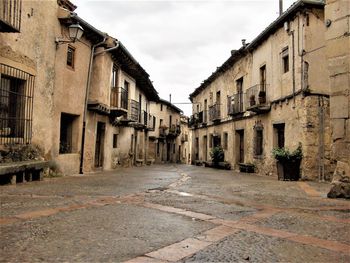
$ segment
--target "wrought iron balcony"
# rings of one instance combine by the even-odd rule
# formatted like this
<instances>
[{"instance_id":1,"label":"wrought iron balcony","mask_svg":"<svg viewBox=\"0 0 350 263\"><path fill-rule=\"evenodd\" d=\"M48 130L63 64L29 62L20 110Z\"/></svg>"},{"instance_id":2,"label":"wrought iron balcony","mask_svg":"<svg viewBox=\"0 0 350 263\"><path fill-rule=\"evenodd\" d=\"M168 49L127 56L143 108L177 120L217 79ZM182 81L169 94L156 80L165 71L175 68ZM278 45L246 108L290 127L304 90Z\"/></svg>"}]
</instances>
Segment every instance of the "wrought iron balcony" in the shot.
<instances>
[{"instance_id":1,"label":"wrought iron balcony","mask_svg":"<svg viewBox=\"0 0 350 263\"><path fill-rule=\"evenodd\" d=\"M160 126L159 129L159 136L160 138L164 138L168 135L167 134L168 127L164 126Z\"/></svg>"},{"instance_id":2,"label":"wrought iron balcony","mask_svg":"<svg viewBox=\"0 0 350 263\"><path fill-rule=\"evenodd\" d=\"M0 32L20 32L21 22L22 4L22 0L3 0L1 1L0 2Z\"/></svg>"},{"instance_id":3,"label":"wrought iron balcony","mask_svg":"<svg viewBox=\"0 0 350 263\"><path fill-rule=\"evenodd\" d=\"M112 113L117 116L119 116L123 115L128 112L128 91L125 89L121 87L117 88L117 87L111 89L110 101L111 113Z\"/></svg>"},{"instance_id":4,"label":"wrought iron balcony","mask_svg":"<svg viewBox=\"0 0 350 263\"><path fill-rule=\"evenodd\" d=\"M196 113L191 116L189 120L189 125L190 127L194 127L198 125L198 124L202 124L203 122L203 116L207 116L203 114L204 112L202 111L197 113Z\"/></svg>"},{"instance_id":5,"label":"wrought iron balcony","mask_svg":"<svg viewBox=\"0 0 350 263\"><path fill-rule=\"evenodd\" d=\"M243 112L244 111L243 104L243 94L235 94L231 96L228 96L228 100L227 104L228 110L227 109L228 115L235 115Z\"/></svg>"},{"instance_id":6,"label":"wrought iron balcony","mask_svg":"<svg viewBox=\"0 0 350 263\"><path fill-rule=\"evenodd\" d=\"M129 102L130 106L129 104L128 118L127 119L134 122L139 122L139 116L140 112L139 107L139 102L135 100L130 99Z\"/></svg>"},{"instance_id":7,"label":"wrought iron balcony","mask_svg":"<svg viewBox=\"0 0 350 263\"><path fill-rule=\"evenodd\" d=\"M220 106L222 105L217 103L211 106L209 106L209 121L217 121L221 119L221 111Z\"/></svg>"},{"instance_id":8,"label":"wrought iron balcony","mask_svg":"<svg viewBox=\"0 0 350 263\"><path fill-rule=\"evenodd\" d=\"M177 125L173 124L169 127L169 131L167 135L169 137L175 138L176 137L179 135L180 135L181 131L180 125Z\"/></svg>"},{"instance_id":9,"label":"wrought iron balcony","mask_svg":"<svg viewBox=\"0 0 350 263\"><path fill-rule=\"evenodd\" d=\"M247 110L252 111L259 113L262 113L270 111L270 103L267 98L267 94L268 86L267 84L257 84L257 85L250 87L246 92L246 100Z\"/></svg>"},{"instance_id":10,"label":"wrought iron balcony","mask_svg":"<svg viewBox=\"0 0 350 263\"><path fill-rule=\"evenodd\" d=\"M188 134L182 134L181 138L181 142L187 142L188 140Z\"/></svg>"},{"instance_id":11,"label":"wrought iron balcony","mask_svg":"<svg viewBox=\"0 0 350 263\"><path fill-rule=\"evenodd\" d=\"M155 116L154 116L150 114L148 114L148 121L146 125L147 130L152 131L156 130L155 129Z\"/></svg>"}]
</instances>

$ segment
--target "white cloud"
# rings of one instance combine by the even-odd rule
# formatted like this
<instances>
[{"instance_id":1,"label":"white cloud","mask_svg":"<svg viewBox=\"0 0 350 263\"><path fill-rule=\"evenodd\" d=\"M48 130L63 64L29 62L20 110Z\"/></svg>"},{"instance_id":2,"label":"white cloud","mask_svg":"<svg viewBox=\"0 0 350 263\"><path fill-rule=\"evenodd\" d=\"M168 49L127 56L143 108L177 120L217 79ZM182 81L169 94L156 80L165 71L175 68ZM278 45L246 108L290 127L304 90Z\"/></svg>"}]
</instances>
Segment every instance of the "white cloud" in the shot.
<instances>
[{"instance_id":1,"label":"white cloud","mask_svg":"<svg viewBox=\"0 0 350 263\"><path fill-rule=\"evenodd\" d=\"M276 18L278 14L278 1L266 1L262 0L248 1L226 1L222 0L202 1L198 0L186 1L149 1L145 0L131 1L122 1L72 0L78 5L77 14L97 28L120 40L128 49L150 75L155 87L162 98L168 99L171 92L173 102L189 102L188 95L219 66L229 57L231 50L241 48L241 39L245 38L249 42ZM177 105L184 110L186 114L190 114L191 106ZM284 4L287 8L293 1L285 0Z\"/></svg>"}]
</instances>

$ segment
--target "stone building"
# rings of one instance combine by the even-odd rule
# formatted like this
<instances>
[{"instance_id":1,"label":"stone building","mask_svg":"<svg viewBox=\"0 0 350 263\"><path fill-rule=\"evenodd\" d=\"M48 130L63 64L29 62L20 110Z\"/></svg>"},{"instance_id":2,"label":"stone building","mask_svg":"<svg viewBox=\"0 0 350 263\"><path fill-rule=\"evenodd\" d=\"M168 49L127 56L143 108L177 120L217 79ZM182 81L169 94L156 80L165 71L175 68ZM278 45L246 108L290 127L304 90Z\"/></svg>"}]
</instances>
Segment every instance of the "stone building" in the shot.
<instances>
[{"instance_id":1,"label":"stone building","mask_svg":"<svg viewBox=\"0 0 350 263\"><path fill-rule=\"evenodd\" d=\"M325 22L326 30L325 35L326 43L326 63L328 70L330 90L330 119L332 135L331 156L336 163L336 167L333 180L335 187L333 188L331 196L334 197L338 196L350 198L350 106L350 33L349 29L350 19L350 2L345 0L327 0L325 8ZM343 191L347 188L347 194Z\"/></svg>"},{"instance_id":2,"label":"stone building","mask_svg":"<svg viewBox=\"0 0 350 263\"><path fill-rule=\"evenodd\" d=\"M73 42L67 37L68 24L61 24L59 19L62 11L72 12L76 7L68 1L45 1L41 2L33 1L7 0L2 2L0 44L0 52L1 96L3 107L1 114L1 135L0 142L2 146L8 144L24 145L32 143L41 147L47 160L55 160L61 166L64 171L68 170L74 172L79 172L79 156L82 120L86 82L88 59L94 39L104 38L99 33L86 25L82 25L86 32L95 31L90 34L86 34L78 41ZM74 144L66 145L71 155L60 155L60 133L61 111L75 116L74 127L74 133L70 130L74 139ZM79 54L74 61L68 62L68 46ZM12 18L16 25L16 30L8 30L8 24L5 18Z\"/></svg>"},{"instance_id":3,"label":"stone building","mask_svg":"<svg viewBox=\"0 0 350 263\"><path fill-rule=\"evenodd\" d=\"M0 145L20 145L33 144L38 145L43 149L45 159L53 161L58 169L65 174L80 173L146 163L148 158L149 132L155 128L155 118L151 113L151 101L155 102L160 100L147 73L120 41L100 31L79 17L74 11L76 7L69 0L53 0L41 2L33 1L6 0L0 13L7 15L0 18L1 32L0 36L1 118L1 130ZM79 39L70 39L71 28L79 29ZM12 18L17 15L13 25L7 19L13 10ZM14 12L13 7L17 8Z\"/></svg>"},{"instance_id":4,"label":"stone building","mask_svg":"<svg viewBox=\"0 0 350 263\"><path fill-rule=\"evenodd\" d=\"M225 151L225 161L229 162L233 168L237 168L239 163L249 163L254 164L259 172L267 175L275 174L275 161L271 153L274 147L286 147L293 150L301 143L304 156L301 168L301 177L305 179L325 179L330 177L332 169L330 162L331 154L330 144L331 136L329 121L329 92L325 50L324 4L320 1L309 1L299 0L273 22L250 43L243 41L240 49L231 51L231 56L207 79L190 95L193 106L193 115L189 121L192 128L192 162L199 161L209 161L210 152L213 147L220 145Z\"/></svg>"},{"instance_id":5,"label":"stone building","mask_svg":"<svg viewBox=\"0 0 350 263\"><path fill-rule=\"evenodd\" d=\"M150 136L149 145L149 159L156 163L174 162L181 162L181 155L183 147L181 141L181 115L182 111L177 107L168 101L161 99L159 101L151 103L151 112L157 117L154 123L155 127L154 131L151 131L149 135Z\"/></svg>"}]
</instances>

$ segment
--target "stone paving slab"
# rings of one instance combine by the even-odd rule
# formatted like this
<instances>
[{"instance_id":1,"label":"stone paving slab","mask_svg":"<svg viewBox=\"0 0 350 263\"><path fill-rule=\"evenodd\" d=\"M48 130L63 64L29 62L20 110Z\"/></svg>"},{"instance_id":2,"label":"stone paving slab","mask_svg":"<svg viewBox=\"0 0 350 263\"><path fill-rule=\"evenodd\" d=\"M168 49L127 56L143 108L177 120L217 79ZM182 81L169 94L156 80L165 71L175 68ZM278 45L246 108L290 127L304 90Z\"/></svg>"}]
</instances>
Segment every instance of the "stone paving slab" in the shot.
<instances>
[{"instance_id":1,"label":"stone paving slab","mask_svg":"<svg viewBox=\"0 0 350 263\"><path fill-rule=\"evenodd\" d=\"M132 262L150 262L193 261L206 262L210 261L265 262L287 261L304 262L346 262L350 255L350 237L346 236L349 223L350 203L340 200L331 200L321 197L326 185L317 188L309 182L279 182L271 178L238 174L234 172L179 165L173 165L141 167L85 176L74 176L45 181L40 185L24 184L17 187L3 187L0 196L5 213L0 218L0 229L2 237L0 245L0 257L6 261L21 262L29 259L33 261L76 262L118 262L128 260ZM324 229L320 236L316 230Z\"/></svg>"},{"instance_id":2,"label":"stone paving slab","mask_svg":"<svg viewBox=\"0 0 350 263\"><path fill-rule=\"evenodd\" d=\"M185 193L182 193L182 196L178 194L166 192L162 192L158 193L152 193L146 196L145 195L145 200L154 203L166 206L177 207L175 208L186 209L196 212L211 215L215 215L215 217L219 217L224 219L237 220L245 216L251 215L258 210L249 207L230 204L225 204L219 201L213 200L206 200L202 198L195 196L184 196Z\"/></svg>"},{"instance_id":3,"label":"stone paving slab","mask_svg":"<svg viewBox=\"0 0 350 263\"><path fill-rule=\"evenodd\" d=\"M273 227L274 229L285 230L290 232L312 236L317 237L322 239L338 241L350 244L350 223L333 222L329 222L325 223L324 219L307 216L285 212L283 213L281 212L271 216L267 219L262 220L256 223L257 225L267 227Z\"/></svg>"},{"instance_id":4,"label":"stone paving slab","mask_svg":"<svg viewBox=\"0 0 350 263\"><path fill-rule=\"evenodd\" d=\"M240 231L226 238L222 242L213 244L189 257L182 260L179 262L259 262L263 263L270 262L298 262L302 263L309 262L342 262L346 263L350 261L350 256L335 252L330 252L329 250L308 245L298 243L280 238L257 234L252 232Z\"/></svg>"},{"instance_id":5,"label":"stone paving slab","mask_svg":"<svg viewBox=\"0 0 350 263\"><path fill-rule=\"evenodd\" d=\"M0 226L1 234L0 253L2 261L14 261L21 262L31 259L31 261L61 262L65 261L74 262L104 262L109 261L118 262L137 257L165 246L199 234L213 227L211 223L200 221L192 221L189 217L161 212L151 209L124 204L95 207L56 214L52 216L43 217L13 224Z\"/></svg>"}]
</instances>

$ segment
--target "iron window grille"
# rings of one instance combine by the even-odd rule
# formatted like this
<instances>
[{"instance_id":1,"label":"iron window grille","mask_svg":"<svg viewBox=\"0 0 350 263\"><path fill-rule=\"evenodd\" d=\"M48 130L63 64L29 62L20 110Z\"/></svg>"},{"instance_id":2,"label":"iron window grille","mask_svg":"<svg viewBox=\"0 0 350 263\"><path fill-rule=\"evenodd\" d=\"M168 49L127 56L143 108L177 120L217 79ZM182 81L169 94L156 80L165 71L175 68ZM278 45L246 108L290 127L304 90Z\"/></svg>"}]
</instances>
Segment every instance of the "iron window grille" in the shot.
<instances>
[{"instance_id":1,"label":"iron window grille","mask_svg":"<svg viewBox=\"0 0 350 263\"><path fill-rule=\"evenodd\" d=\"M7 65L0 64L0 144L31 144L32 130L33 100L34 84L35 78L33 75Z\"/></svg>"}]
</instances>

